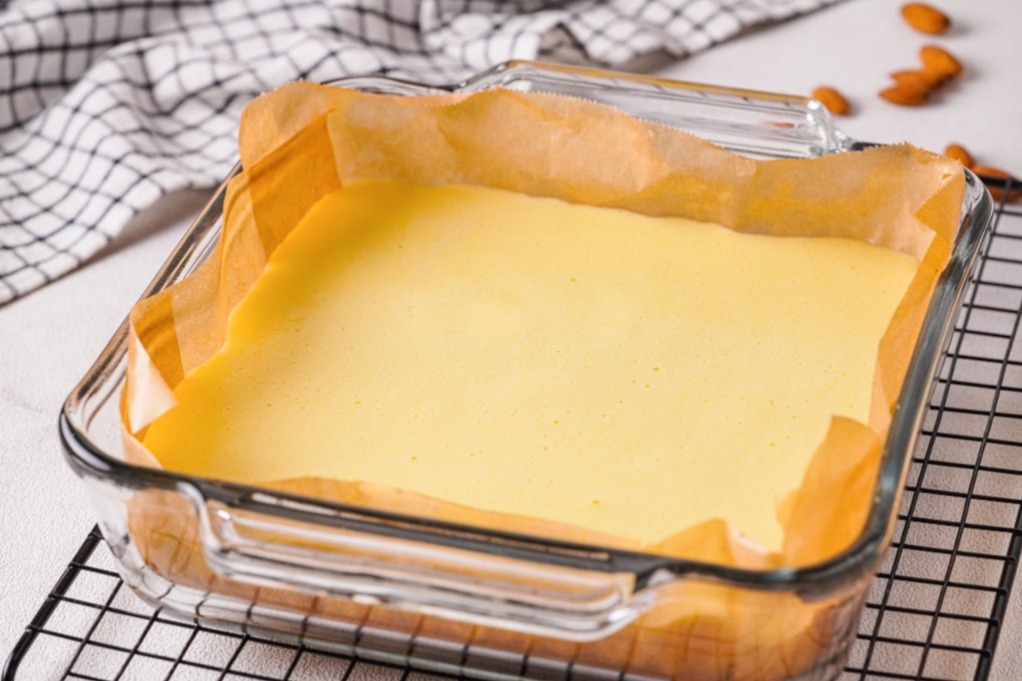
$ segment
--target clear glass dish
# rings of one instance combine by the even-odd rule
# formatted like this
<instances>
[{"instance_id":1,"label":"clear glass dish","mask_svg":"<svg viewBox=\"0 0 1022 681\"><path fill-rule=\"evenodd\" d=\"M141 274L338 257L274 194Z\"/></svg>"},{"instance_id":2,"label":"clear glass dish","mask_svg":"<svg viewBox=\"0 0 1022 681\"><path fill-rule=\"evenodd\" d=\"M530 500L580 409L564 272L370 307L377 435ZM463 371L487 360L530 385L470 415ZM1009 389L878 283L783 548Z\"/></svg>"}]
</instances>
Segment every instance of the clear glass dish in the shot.
<instances>
[{"instance_id":1,"label":"clear glass dish","mask_svg":"<svg viewBox=\"0 0 1022 681\"><path fill-rule=\"evenodd\" d=\"M461 526L134 466L124 461L117 403L126 365L127 321L120 328L65 404L58 423L71 468L82 478L126 582L143 597L181 615L297 635L311 645L336 647L366 657L483 678L529 678L834 679L843 667L872 574L891 538L901 489L936 372L993 207L991 199L977 178L967 171L967 189L951 260L938 281L910 364L884 450L868 522L856 542L835 558L809 567L754 571ZM497 87L548 92L600 101L643 119L685 129L739 153L762 158L818 156L862 147L837 130L820 104L814 100L554 65L514 61L451 87L431 87L378 77L344 79L337 84L366 91L396 94L471 92ZM220 187L144 294L150 296L188 275L208 257L220 234L225 185ZM141 524L158 532L137 533Z\"/></svg>"}]
</instances>

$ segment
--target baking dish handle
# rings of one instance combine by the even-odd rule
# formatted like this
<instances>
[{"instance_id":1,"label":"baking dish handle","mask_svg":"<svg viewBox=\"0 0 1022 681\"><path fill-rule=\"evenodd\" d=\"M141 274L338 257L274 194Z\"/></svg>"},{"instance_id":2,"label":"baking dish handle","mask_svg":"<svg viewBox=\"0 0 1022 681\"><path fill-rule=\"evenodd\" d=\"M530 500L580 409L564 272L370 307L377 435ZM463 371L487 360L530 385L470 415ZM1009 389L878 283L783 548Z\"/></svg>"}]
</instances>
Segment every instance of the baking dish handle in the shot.
<instances>
[{"instance_id":1,"label":"baking dish handle","mask_svg":"<svg viewBox=\"0 0 1022 681\"><path fill-rule=\"evenodd\" d=\"M222 576L268 586L282 586L350 598L358 602L440 615L447 618L573 640L589 640L603 637L625 626L648 606L649 593L634 594L635 576L631 573L588 571L431 544L273 516L210 499L198 502L202 542L209 567Z\"/></svg>"}]
</instances>

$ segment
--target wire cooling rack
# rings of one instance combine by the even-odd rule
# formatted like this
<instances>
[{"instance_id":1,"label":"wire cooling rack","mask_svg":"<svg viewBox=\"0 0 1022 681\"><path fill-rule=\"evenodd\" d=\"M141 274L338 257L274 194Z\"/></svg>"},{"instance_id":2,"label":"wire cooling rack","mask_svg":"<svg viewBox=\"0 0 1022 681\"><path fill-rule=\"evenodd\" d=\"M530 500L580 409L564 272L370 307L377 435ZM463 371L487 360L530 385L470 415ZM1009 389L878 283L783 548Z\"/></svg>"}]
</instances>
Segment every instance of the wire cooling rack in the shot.
<instances>
[{"instance_id":1,"label":"wire cooling rack","mask_svg":"<svg viewBox=\"0 0 1022 681\"><path fill-rule=\"evenodd\" d=\"M1022 546L1022 342L1016 342L1022 313L1022 210L1001 202L943 364L910 473L892 546L872 585L857 640L840 681L883 679L974 681L988 680ZM371 663L332 651L309 648L297 640L238 628L223 628L182 620L140 602L121 581L96 529L92 530L30 624L9 659L1 681L65 679L106 680L241 681L387 681L426 680L437 676L400 666ZM1010 192L1011 182L992 180L989 185Z\"/></svg>"}]
</instances>

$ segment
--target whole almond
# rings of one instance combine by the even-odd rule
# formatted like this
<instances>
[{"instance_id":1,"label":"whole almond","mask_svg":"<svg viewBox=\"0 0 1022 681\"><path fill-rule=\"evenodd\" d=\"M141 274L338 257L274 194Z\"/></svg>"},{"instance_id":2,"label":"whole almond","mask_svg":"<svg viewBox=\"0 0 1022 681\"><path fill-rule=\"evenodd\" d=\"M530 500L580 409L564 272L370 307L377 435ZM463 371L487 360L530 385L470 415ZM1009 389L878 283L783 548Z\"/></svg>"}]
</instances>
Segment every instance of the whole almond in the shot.
<instances>
[{"instance_id":1,"label":"whole almond","mask_svg":"<svg viewBox=\"0 0 1022 681\"><path fill-rule=\"evenodd\" d=\"M902 70L889 74L896 84L903 87L917 90L927 92L941 85L946 78L945 76L925 70Z\"/></svg>"},{"instance_id":2,"label":"whole almond","mask_svg":"<svg viewBox=\"0 0 1022 681\"><path fill-rule=\"evenodd\" d=\"M1013 202L1022 197L1022 185L1018 178L1014 178L1010 173L995 167L982 165L973 165L971 170L982 177L991 178L995 178L1007 181L1010 180L1013 186L1007 194L1006 201ZM988 190L996 201L1001 201L1005 194L1005 188L997 186L987 186Z\"/></svg>"},{"instance_id":3,"label":"whole almond","mask_svg":"<svg viewBox=\"0 0 1022 681\"><path fill-rule=\"evenodd\" d=\"M964 167L972 169L975 165L975 158L964 147L958 144L949 144L944 151L944 156L959 161Z\"/></svg>"},{"instance_id":4,"label":"whole almond","mask_svg":"<svg viewBox=\"0 0 1022 681\"><path fill-rule=\"evenodd\" d=\"M895 85L879 92L879 96L889 102L901 106L917 106L921 104L925 101L929 91L927 90L920 90L895 84Z\"/></svg>"},{"instance_id":5,"label":"whole almond","mask_svg":"<svg viewBox=\"0 0 1022 681\"><path fill-rule=\"evenodd\" d=\"M947 15L932 6L922 3L909 3L902 6L901 11L902 17L911 27L923 33L932 34L941 34L946 32L950 26L950 20Z\"/></svg>"},{"instance_id":6,"label":"whole almond","mask_svg":"<svg viewBox=\"0 0 1022 681\"><path fill-rule=\"evenodd\" d=\"M822 86L815 89L812 93L812 97L819 101L832 113L839 116L845 116L850 113L851 107L847 99L838 91L830 87Z\"/></svg>"},{"instance_id":7,"label":"whole almond","mask_svg":"<svg viewBox=\"0 0 1022 681\"><path fill-rule=\"evenodd\" d=\"M962 64L949 52L938 46L934 45L925 45L920 52L920 57L925 70L935 75L941 76L952 77L960 75L963 70Z\"/></svg>"}]
</instances>

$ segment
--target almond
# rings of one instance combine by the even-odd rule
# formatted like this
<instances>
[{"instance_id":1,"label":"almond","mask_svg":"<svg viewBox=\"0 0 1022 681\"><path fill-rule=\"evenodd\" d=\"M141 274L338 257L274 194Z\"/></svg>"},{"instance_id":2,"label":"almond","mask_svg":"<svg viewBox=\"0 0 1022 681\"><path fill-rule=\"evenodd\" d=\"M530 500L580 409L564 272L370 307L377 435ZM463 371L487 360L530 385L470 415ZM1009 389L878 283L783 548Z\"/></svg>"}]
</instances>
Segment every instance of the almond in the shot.
<instances>
[{"instance_id":1,"label":"almond","mask_svg":"<svg viewBox=\"0 0 1022 681\"><path fill-rule=\"evenodd\" d=\"M833 114L840 116L845 116L849 114L851 110L848 100L839 92L831 87L822 86L815 89L812 93L812 97L816 99L820 102Z\"/></svg>"},{"instance_id":2,"label":"almond","mask_svg":"<svg viewBox=\"0 0 1022 681\"><path fill-rule=\"evenodd\" d=\"M889 74L897 85L904 87L927 92L941 85L944 81L945 77L927 70L902 70Z\"/></svg>"},{"instance_id":3,"label":"almond","mask_svg":"<svg viewBox=\"0 0 1022 681\"><path fill-rule=\"evenodd\" d=\"M920 90L900 85L895 85L879 92L879 96L891 103L902 106L917 106L923 103L928 95L929 90Z\"/></svg>"},{"instance_id":4,"label":"almond","mask_svg":"<svg viewBox=\"0 0 1022 681\"><path fill-rule=\"evenodd\" d=\"M1011 182L1012 186L1011 190L1007 192L1006 201L1013 202L1022 197L1022 184L1018 179L1013 177L1010 173L995 167L982 165L975 165L970 169L982 178L993 178ZM999 202L1004 198L1006 189L999 186L987 186L988 189L995 200Z\"/></svg>"},{"instance_id":5,"label":"almond","mask_svg":"<svg viewBox=\"0 0 1022 681\"><path fill-rule=\"evenodd\" d=\"M947 31L951 23L949 17L939 10L929 5L922 3L909 3L902 6L901 13L904 20L914 29L923 33L932 34L941 34Z\"/></svg>"},{"instance_id":6,"label":"almond","mask_svg":"<svg viewBox=\"0 0 1022 681\"><path fill-rule=\"evenodd\" d=\"M975 165L975 158L964 147L958 144L949 144L944 151L944 156L959 161L964 167L972 169Z\"/></svg>"},{"instance_id":7,"label":"almond","mask_svg":"<svg viewBox=\"0 0 1022 681\"><path fill-rule=\"evenodd\" d=\"M934 45L925 45L920 52L920 57L925 70L936 76L954 77L960 75L963 70L962 64L949 52L938 46Z\"/></svg>"}]
</instances>

